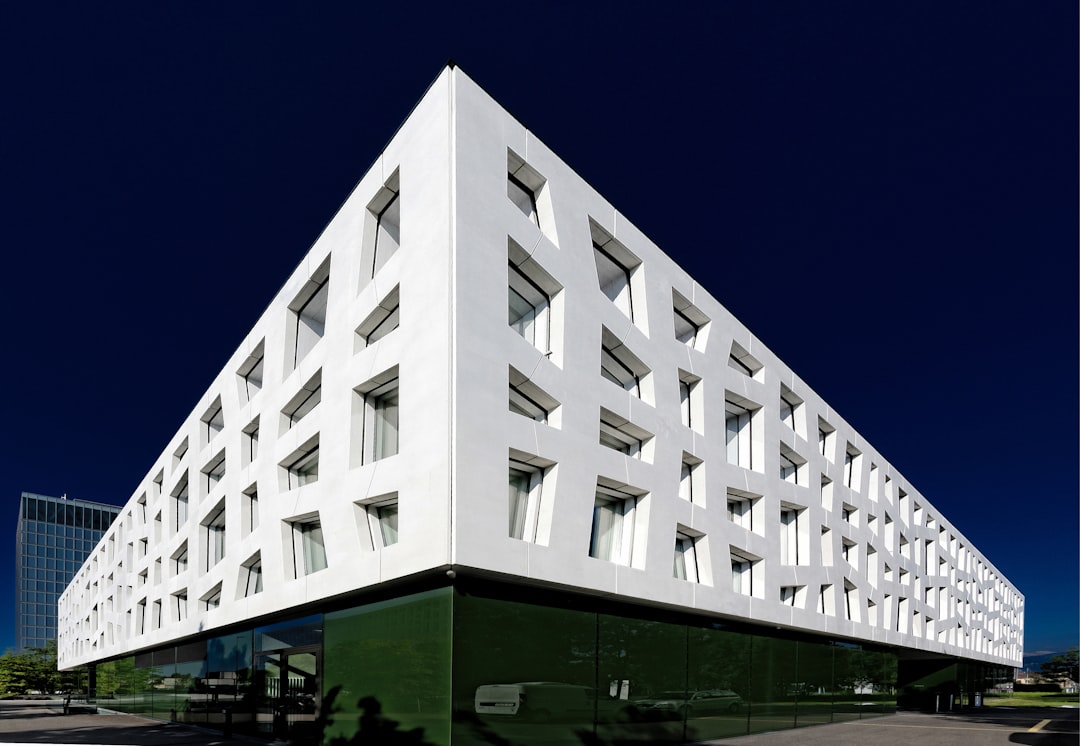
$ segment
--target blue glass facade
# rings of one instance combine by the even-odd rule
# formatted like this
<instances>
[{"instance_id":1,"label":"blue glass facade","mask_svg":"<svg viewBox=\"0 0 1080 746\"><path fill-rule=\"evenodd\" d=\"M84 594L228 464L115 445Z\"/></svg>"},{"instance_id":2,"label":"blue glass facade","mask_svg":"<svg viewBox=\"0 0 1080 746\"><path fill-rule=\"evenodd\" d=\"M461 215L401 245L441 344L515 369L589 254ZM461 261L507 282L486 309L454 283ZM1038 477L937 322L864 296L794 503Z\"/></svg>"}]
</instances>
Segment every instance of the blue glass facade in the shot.
<instances>
[{"instance_id":1,"label":"blue glass facade","mask_svg":"<svg viewBox=\"0 0 1080 746\"><path fill-rule=\"evenodd\" d=\"M52 497L23 492L21 496L16 541L16 646L18 650L43 646L57 638L57 602L60 595L120 511L119 507L86 501Z\"/></svg>"}]
</instances>

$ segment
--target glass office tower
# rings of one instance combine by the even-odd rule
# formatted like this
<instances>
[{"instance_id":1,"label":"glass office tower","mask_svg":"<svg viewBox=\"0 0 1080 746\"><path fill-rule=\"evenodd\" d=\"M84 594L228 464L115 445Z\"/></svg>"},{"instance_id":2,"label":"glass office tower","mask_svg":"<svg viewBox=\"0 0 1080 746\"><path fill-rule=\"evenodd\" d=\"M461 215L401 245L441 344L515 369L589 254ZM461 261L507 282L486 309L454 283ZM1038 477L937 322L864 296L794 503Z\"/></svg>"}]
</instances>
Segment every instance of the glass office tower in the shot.
<instances>
[{"instance_id":1,"label":"glass office tower","mask_svg":"<svg viewBox=\"0 0 1080 746\"><path fill-rule=\"evenodd\" d=\"M46 496L22 492L16 540L16 645L18 650L44 646L57 637L57 599L120 511L120 507L87 501Z\"/></svg>"}]
</instances>

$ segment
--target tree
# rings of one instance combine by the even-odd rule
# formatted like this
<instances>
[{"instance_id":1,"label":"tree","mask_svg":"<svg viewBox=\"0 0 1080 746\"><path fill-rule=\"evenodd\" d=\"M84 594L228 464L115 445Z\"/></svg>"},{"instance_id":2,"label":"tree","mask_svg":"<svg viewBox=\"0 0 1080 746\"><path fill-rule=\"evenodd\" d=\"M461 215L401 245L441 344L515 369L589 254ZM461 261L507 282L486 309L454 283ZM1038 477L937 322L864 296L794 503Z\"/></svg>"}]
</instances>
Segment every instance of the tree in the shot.
<instances>
[{"instance_id":1,"label":"tree","mask_svg":"<svg viewBox=\"0 0 1080 746\"><path fill-rule=\"evenodd\" d=\"M43 648L31 648L24 652L16 654L9 652L0 657L0 692L8 694L24 694L32 692L52 693L59 690L62 685L61 676L57 670L56 642L52 641Z\"/></svg>"},{"instance_id":2,"label":"tree","mask_svg":"<svg viewBox=\"0 0 1080 746\"><path fill-rule=\"evenodd\" d=\"M1080 680L1080 671L1078 671L1078 648L1074 647L1066 652L1057 654L1042 663L1040 667L1041 673L1051 679L1060 680L1067 678L1076 681Z\"/></svg>"}]
</instances>

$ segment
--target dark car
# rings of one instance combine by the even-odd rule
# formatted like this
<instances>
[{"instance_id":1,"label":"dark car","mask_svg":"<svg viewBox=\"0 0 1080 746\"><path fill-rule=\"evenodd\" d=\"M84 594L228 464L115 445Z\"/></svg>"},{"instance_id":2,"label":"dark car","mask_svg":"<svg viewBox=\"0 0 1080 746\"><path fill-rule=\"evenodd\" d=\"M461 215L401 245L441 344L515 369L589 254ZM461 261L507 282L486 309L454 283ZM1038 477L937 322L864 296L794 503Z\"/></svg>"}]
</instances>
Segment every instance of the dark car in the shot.
<instances>
[{"instance_id":1,"label":"dark car","mask_svg":"<svg viewBox=\"0 0 1080 746\"><path fill-rule=\"evenodd\" d=\"M678 718L738 712L744 702L737 693L728 689L714 689L689 692L677 691L661 692L654 696L634 701L634 706L643 713L663 714Z\"/></svg>"}]
</instances>

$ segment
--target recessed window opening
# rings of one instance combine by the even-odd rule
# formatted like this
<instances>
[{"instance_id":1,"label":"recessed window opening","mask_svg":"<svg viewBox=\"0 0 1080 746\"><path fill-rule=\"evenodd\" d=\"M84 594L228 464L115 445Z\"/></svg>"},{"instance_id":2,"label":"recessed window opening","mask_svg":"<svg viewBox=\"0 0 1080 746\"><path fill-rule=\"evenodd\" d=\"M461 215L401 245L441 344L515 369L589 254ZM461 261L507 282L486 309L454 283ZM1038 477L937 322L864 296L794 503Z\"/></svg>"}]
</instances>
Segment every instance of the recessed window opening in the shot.
<instances>
[{"instance_id":1,"label":"recessed window opening","mask_svg":"<svg viewBox=\"0 0 1080 746\"><path fill-rule=\"evenodd\" d=\"M220 396L211 405L201 418L203 429L203 444L209 444L219 432L220 433L224 426L224 419L222 406Z\"/></svg>"},{"instance_id":2,"label":"recessed window opening","mask_svg":"<svg viewBox=\"0 0 1080 746\"><path fill-rule=\"evenodd\" d=\"M641 265L641 261L590 218L590 226L593 243L594 257L600 289L609 300L632 321L635 320L634 297L632 277Z\"/></svg>"},{"instance_id":3,"label":"recessed window opening","mask_svg":"<svg viewBox=\"0 0 1080 746\"><path fill-rule=\"evenodd\" d=\"M819 599L819 613L826 615L833 616L835 607L833 596L833 588L832 584L824 584L820 586Z\"/></svg>"},{"instance_id":4,"label":"recessed window opening","mask_svg":"<svg viewBox=\"0 0 1080 746\"><path fill-rule=\"evenodd\" d=\"M709 323L710 319L676 290L672 289L673 314L675 338L692 349L705 350L706 327Z\"/></svg>"},{"instance_id":5,"label":"recessed window opening","mask_svg":"<svg viewBox=\"0 0 1080 746\"><path fill-rule=\"evenodd\" d=\"M241 523L242 535L246 536L259 527L260 516L259 511L259 501L257 487L253 484L243 492L241 496L242 518Z\"/></svg>"},{"instance_id":6,"label":"recessed window opening","mask_svg":"<svg viewBox=\"0 0 1080 746\"><path fill-rule=\"evenodd\" d=\"M224 449L203 467L201 471L203 475L204 487L205 492L209 493L213 490L224 476L226 468L226 462L225 453Z\"/></svg>"},{"instance_id":7,"label":"recessed window opening","mask_svg":"<svg viewBox=\"0 0 1080 746\"><path fill-rule=\"evenodd\" d=\"M545 291L517 269L513 264L508 264L508 312L509 326L536 348L543 352L549 351L549 318L550 300Z\"/></svg>"},{"instance_id":8,"label":"recessed window opening","mask_svg":"<svg viewBox=\"0 0 1080 746\"><path fill-rule=\"evenodd\" d=\"M295 579L323 570L327 567L327 560L321 524L317 516L313 518L296 520L290 523L292 541L293 575Z\"/></svg>"},{"instance_id":9,"label":"recessed window opening","mask_svg":"<svg viewBox=\"0 0 1080 746\"><path fill-rule=\"evenodd\" d=\"M733 342L729 355L729 366L749 377L754 379L758 378L759 372L763 369L763 365L742 346L737 342Z\"/></svg>"},{"instance_id":10,"label":"recessed window opening","mask_svg":"<svg viewBox=\"0 0 1080 746\"><path fill-rule=\"evenodd\" d=\"M239 588L241 597L249 597L263 591L261 552L256 552L254 556L241 566Z\"/></svg>"},{"instance_id":11,"label":"recessed window opening","mask_svg":"<svg viewBox=\"0 0 1080 746\"><path fill-rule=\"evenodd\" d=\"M728 393L725 400L726 420L726 451L728 463L749 469L756 469L755 449L753 441L753 428L754 412L752 403L735 395Z\"/></svg>"},{"instance_id":12,"label":"recessed window opening","mask_svg":"<svg viewBox=\"0 0 1080 746\"><path fill-rule=\"evenodd\" d=\"M599 428L599 443L633 458L643 458L645 442L652 438L652 434L608 410L601 408Z\"/></svg>"},{"instance_id":13,"label":"recessed window opening","mask_svg":"<svg viewBox=\"0 0 1080 746\"><path fill-rule=\"evenodd\" d=\"M285 460L281 464L285 474L286 489L293 489L318 481L319 451L319 441L317 435L298 449Z\"/></svg>"},{"instance_id":14,"label":"recessed window opening","mask_svg":"<svg viewBox=\"0 0 1080 746\"><path fill-rule=\"evenodd\" d=\"M173 528L174 532L179 530L182 525L186 523L188 516L189 494L189 486L187 472L185 471L171 493Z\"/></svg>"},{"instance_id":15,"label":"recessed window opening","mask_svg":"<svg viewBox=\"0 0 1080 746\"><path fill-rule=\"evenodd\" d=\"M399 452L399 387L398 378L394 379L378 386L365 394L365 419L367 423L365 430L365 448L370 444L368 451L370 455L369 461L375 461L395 455Z\"/></svg>"},{"instance_id":16,"label":"recessed window opening","mask_svg":"<svg viewBox=\"0 0 1080 746\"><path fill-rule=\"evenodd\" d=\"M246 467L255 462L258 455L259 431L259 418L257 417L243 429L241 438L242 442L242 466Z\"/></svg>"},{"instance_id":17,"label":"recessed window opening","mask_svg":"<svg viewBox=\"0 0 1080 746\"><path fill-rule=\"evenodd\" d=\"M188 569L188 544L185 540L170 557L173 576L177 576L184 572Z\"/></svg>"},{"instance_id":18,"label":"recessed window opening","mask_svg":"<svg viewBox=\"0 0 1080 746\"><path fill-rule=\"evenodd\" d=\"M779 445L780 477L783 480L796 485L802 484L806 481L803 467L807 462L800 456L783 443Z\"/></svg>"},{"instance_id":19,"label":"recessed window opening","mask_svg":"<svg viewBox=\"0 0 1080 746\"><path fill-rule=\"evenodd\" d=\"M727 495L727 516L732 523L747 530L754 530L753 515L754 504L761 496L729 488Z\"/></svg>"},{"instance_id":20,"label":"recessed window opening","mask_svg":"<svg viewBox=\"0 0 1080 746\"><path fill-rule=\"evenodd\" d=\"M732 585L732 590L736 593L749 596L753 595L754 583L754 567L758 560L743 551L731 548L730 553L730 561Z\"/></svg>"},{"instance_id":21,"label":"recessed window opening","mask_svg":"<svg viewBox=\"0 0 1080 746\"><path fill-rule=\"evenodd\" d=\"M292 428L318 405L321 401L321 369L306 383L297 394L292 397L281 411L282 417L282 433Z\"/></svg>"},{"instance_id":22,"label":"recessed window opening","mask_svg":"<svg viewBox=\"0 0 1080 746\"><path fill-rule=\"evenodd\" d=\"M679 369L680 412L682 423L685 427L701 431L701 418L702 405L700 401L701 381L700 377Z\"/></svg>"},{"instance_id":23,"label":"recessed window opening","mask_svg":"<svg viewBox=\"0 0 1080 746\"><path fill-rule=\"evenodd\" d=\"M209 570L224 558L226 545L225 537L226 525L225 504L223 499L206 517L202 523L202 527L206 549L204 570Z\"/></svg>"},{"instance_id":24,"label":"recessed window opening","mask_svg":"<svg viewBox=\"0 0 1080 746\"><path fill-rule=\"evenodd\" d=\"M785 605L799 608L803 608L804 604L805 590L805 586L780 586L780 602Z\"/></svg>"},{"instance_id":25,"label":"recessed window opening","mask_svg":"<svg viewBox=\"0 0 1080 746\"><path fill-rule=\"evenodd\" d=\"M610 332L604 327L602 337L600 375L635 396L642 398L642 382L650 372L643 362L638 358Z\"/></svg>"},{"instance_id":26,"label":"recessed window opening","mask_svg":"<svg viewBox=\"0 0 1080 746\"><path fill-rule=\"evenodd\" d=\"M552 421L551 416L559 406L559 402L554 399L513 366L509 366L509 411L546 424L557 426L557 422Z\"/></svg>"},{"instance_id":27,"label":"recessed window opening","mask_svg":"<svg viewBox=\"0 0 1080 746\"><path fill-rule=\"evenodd\" d=\"M367 317L356 330L357 337L359 341L357 349L362 349L382 339L398 328L400 323L400 286L396 286Z\"/></svg>"},{"instance_id":28,"label":"recessed window opening","mask_svg":"<svg viewBox=\"0 0 1080 746\"><path fill-rule=\"evenodd\" d=\"M507 195L511 202L537 227L541 225L537 201L537 197L546 183L545 179L537 172L525 163L523 159L508 148L507 155Z\"/></svg>"},{"instance_id":29,"label":"recessed window opening","mask_svg":"<svg viewBox=\"0 0 1080 746\"><path fill-rule=\"evenodd\" d=\"M509 498L508 506L509 530L509 537L530 542L536 541L544 478L553 463L511 449L508 472Z\"/></svg>"},{"instance_id":30,"label":"recessed window opening","mask_svg":"<svg viewBox=\"0 0 1080 746\"><path fill-rule=\"evenodd\" d=\"M858 489L860 476L859 472L859 468L861 452L850 443L848 443L845 450L844 467L844 472L845 486L851 489Z\"/></svg>"},{"instance_id":31,"label":"recessed window opening","mask_svg":"<svg viewBox=\"0 0 1080 746\"><path fill-rule=\"evenodd\" d=\"M173 469L177 468L186 454L188 453L189 448L188 439L184 438L174 452L173 457Z\"/></svg>"},{"instance_id":32,"label":"recessed window opening","mask_svg":"<svg viewBox=\"0 0 1080 746\"><path fill-rule=\"evenodd\" d=\"M819 417L818 420L818 439L820 454L831 460L832 460L832 443L835 429Z\"/></svg>"},{"instance_id":33,"label":"recessed window opening","mask_svg":"<svg viewBox=\"0 0 1080 746\"><path fill-rule=\"evenodd\" d=\"M687 452L683 452L680 476L679 497L693 503L703 503L705 494L701 469L703 461Z\"/></svg>"},{"instance_id":34,"label":"recessed window opening","mask_svg":"<svg viewBox=\"0 0 1080 746\"><path fill-rule=\"evenodd\" d=\"M400 246L400 193L394 193L388 202L377 215L377 223L372 266L372 277L376 274Z\"/></svg>"},{"instance_id":35,"label":"recessed window opening","mask_svg":"<svg viewBox=\"0 0 1080 746\"><path fill-rule=\"evenodd\" d=\"M262 387L263 383L264 361L264 344L261 340L254 350L237 371L240 389L240 399L242 404L248 403Z\"/></svg>"},{"instance_id":36,"label":"recessed window opening","mask_svg":"<svg viewBox=\"0 0 1080 746\"><path fill-rule=\"evenodd\" d=\"M323 336L325 332L329 284L329 259L327 259L300 291L289 306L292 315L290 332L292 337L291 356L291 367L295 368Z\"/></svg>"},{"instance_id":37,"label":"recessed window opening","mask_svg":"<svg viewBox=\"0 0 1080 746\"><path fill-rule=\"evenodd\" d=\"M626 491L624 487L619 487L605 481L598 480L594 505L589 554L592 557L625 565L631 564L635 513L640 496Z\"/></svg>"},{"instance_id":38,"label":"recessed window opening","mask_svg":"<svg viewBox=\"0 0 1080 746\"><path fill-rule=\"evenodd\" d=\"M700 582L698 568L696 545L699 537L692 534L683 527L678 527L681 529L676 531L674 552L673 573L675 578L695 583Z\"/></svg>"},{"instance_id":39,"label":"recessed window opening","mask_svg":"<svg viewBox=\"0 0 1080 746\"><path fill-rule=\"evenodd\" d=\"M803 417L804 413L804 401L786 386L781 383L780 406L781 421L800 436L804 435Z\"/></svg>"},{"instance_id":40,"label":"recessed window opening","mask_svg":"<svg viewBox=\"0 0 1080 746\"><path fill-rule=\"evenodd\" d=\"M209 591L200 598L200 604L203 611L209 611L218 608L221 602L222 583L218 583Z\"/></svg>"},{"instance_id":41,"label":"recessed window opening","mask_svg":"<svg viewBox=\"0 0 1080 746\"><path fill-rule=\"evenodd\" d=\"M186 620L188 616L188 602L187 589L182 590L172 594L172 601L173 619L178 622L182 622Z\"/></svg>"},{"instance_id":42,"label":"recessed window opening","mask_svg":"<svg viewBox=\"0 0 1080 746\"><path fill-rule=\"evenodd\" d=\"M780 563L786 565L799 565L808 563L807 550L802 546L806 539L800 535L805 527L801 526L801 517L804 512L805 508L787 503L781 503L780 512Z\"/></svg>"}]
</instances>

